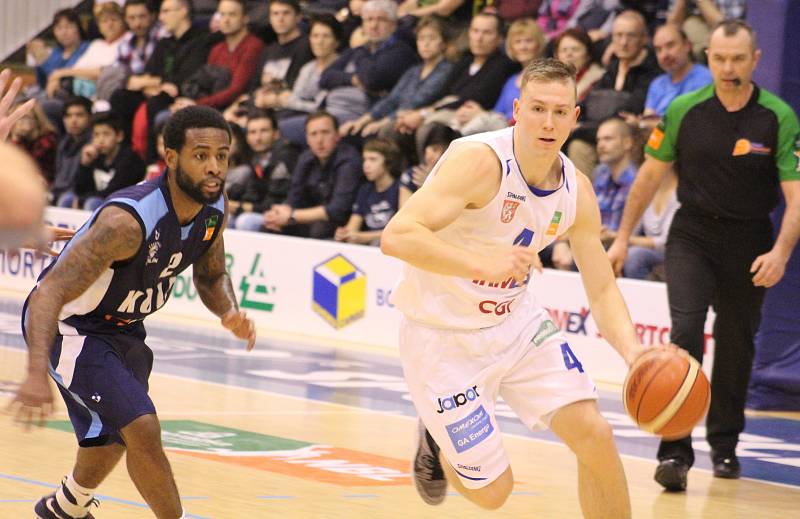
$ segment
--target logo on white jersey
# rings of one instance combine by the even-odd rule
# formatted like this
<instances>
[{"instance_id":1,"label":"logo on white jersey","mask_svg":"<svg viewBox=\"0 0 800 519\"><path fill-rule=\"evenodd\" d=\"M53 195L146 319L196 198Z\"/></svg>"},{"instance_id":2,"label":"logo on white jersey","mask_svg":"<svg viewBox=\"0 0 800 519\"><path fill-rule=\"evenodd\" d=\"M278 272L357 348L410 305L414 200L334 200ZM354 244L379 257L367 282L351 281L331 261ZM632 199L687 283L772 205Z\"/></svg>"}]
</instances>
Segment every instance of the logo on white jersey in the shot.
<instances>
[{"instance_id":1,"label":"logo on white jersey","mask_svg":"<svg viewBox=\"0 0 800 519\"><path fill-rule=\"evenodd\" d=\"M158 262L157 254L161 246L159 239L160 239L160 234L158 230L155 230L154 237L154 241L148 245L148 254L146 264L153 264Z\"/></svg>"},{"instance_id":2,"label":"logo on white jersey","mask_svg":"<svg viewBox=\"0 0 800 519\"><path fill-rule=\"evenodd\" d=\"M511 200L505 200L503 206L501 210L501 219L500 217L502 223L510 223L513 219L520 202L515 201Z\"/></svg>"},{"instance_id":3,"label":"logo on white jersey","mask_svg":"<svg viewBox=\"0 0 800 519\"><path fill-rule=\"evenodd\" d=\"M511 312L511 305L515 299L499 302L488 300L481 301L478 306L481 313L488 314L493 313L498 316L504 315Z\"/></svg>"}]
</instances>

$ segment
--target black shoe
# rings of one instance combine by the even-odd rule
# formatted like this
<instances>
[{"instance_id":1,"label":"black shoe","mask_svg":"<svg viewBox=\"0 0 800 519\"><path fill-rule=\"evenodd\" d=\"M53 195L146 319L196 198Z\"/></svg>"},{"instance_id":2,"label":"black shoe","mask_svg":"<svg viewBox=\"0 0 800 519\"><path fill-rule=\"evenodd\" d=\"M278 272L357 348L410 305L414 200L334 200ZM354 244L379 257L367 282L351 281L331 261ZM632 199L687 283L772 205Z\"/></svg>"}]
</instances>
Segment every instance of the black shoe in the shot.
<instances>
[{"instance_id":1,"label":"black shoe","mask_svg":"<svg viewBox=\"0 0 800 519\"><path fill-rule=\"evenodd\" d=\"M728 454L713 457L713 473L714 477L728 479L738 479L741 474L741 467L738 459L735 454Z\"/></svg>"},{"instance_id":2,"label":"black shoe","mask_svg":"<svg viewBox=\"0 0 800 519\"><path fill-rule=\"evenodd\" d=\"M445 499L447 491L447 481L439 459L439 447L427 431L420 419L418 425L418 447L413 464L413 477L417 491L424 501L431 505L438 505Z\"/></svg>"},{"instance_id":3,"label":"black shoe","mask_svg":"<svg viewBox=\"0 0 800 519\"><path fill-rule=\"evenodd\" d=\"M690 465L680 458L669 458L660 461L655 473L654 479L665 488L666 491L673 492L685 491L687 484L687 475Z\"/></svg>"}]
</instances>

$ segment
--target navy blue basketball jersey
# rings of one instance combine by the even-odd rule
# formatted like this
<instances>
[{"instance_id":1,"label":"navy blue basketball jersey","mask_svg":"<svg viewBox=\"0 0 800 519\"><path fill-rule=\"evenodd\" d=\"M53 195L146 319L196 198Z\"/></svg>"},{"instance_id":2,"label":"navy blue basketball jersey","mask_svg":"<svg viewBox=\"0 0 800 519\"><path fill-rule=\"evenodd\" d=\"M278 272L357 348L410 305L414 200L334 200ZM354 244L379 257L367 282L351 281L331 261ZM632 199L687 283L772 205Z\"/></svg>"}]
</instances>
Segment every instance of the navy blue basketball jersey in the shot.
<instances>
[{"instance_id":1,"label":"navy blue basketball jersey","mask_svg":"<svg viewBox=\"0 0 800 519\"><path fill-rule=\"evenodd\" d=\"M90 217L63 250L68 250L94 223L100 211L110 205L125 209L136 218L141 227L143 236L142 245L134 257L114 264L105 272L80 296L63 307L58 319L77 329L79 334L126 332L133 331L140 321L163 306L168 299L177 276L204 254L223 229L224 201L222 197L212 205L205 205L188 225L181 226L171 202L166 173L159 178L123 189L112 194ZM59 259L61 255L39 276L40 281Z\"/></svg>"}]
</instances>

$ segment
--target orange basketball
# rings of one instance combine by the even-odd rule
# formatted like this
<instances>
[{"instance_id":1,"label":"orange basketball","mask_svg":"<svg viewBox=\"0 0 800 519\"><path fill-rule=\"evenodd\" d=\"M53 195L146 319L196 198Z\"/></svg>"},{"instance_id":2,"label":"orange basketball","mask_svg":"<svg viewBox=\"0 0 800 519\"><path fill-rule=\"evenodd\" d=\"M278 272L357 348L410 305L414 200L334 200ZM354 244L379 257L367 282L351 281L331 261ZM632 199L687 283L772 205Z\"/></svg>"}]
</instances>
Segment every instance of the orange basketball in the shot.
<instances>
[{"instance_id":1,"label":"orange basketball","mask_svg":"<svg viewBox=\"0 0 800 519\"><path fill-rule=\"evenodd\" d=\"M630 369L623 386L623 399L626 411L641 429L669 439L677 439L689 435L694 427L707 412L710 400L710 385L698 362L686 353L660 349L655 349L641 356Z\"/></svg>"}]
</instances>

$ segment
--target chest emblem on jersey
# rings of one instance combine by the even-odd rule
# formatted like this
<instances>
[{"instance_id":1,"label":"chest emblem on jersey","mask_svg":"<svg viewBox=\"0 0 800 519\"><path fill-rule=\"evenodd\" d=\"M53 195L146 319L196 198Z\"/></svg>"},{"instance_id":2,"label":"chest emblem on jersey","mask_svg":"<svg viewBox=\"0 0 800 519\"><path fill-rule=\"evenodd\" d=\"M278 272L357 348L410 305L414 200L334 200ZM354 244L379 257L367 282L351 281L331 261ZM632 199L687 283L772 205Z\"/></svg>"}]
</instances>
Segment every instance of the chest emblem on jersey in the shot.
<instances>
[{"instance_id":1,"label":"chest emblem on jersey","mask_svg":"<svg viewBox=\"0 0 800 519\"><path fill-rule=\"evenodd\" d=\"M147 257L146 264L153 264L158 262L157 256L158 252L161 247L160 238L160 234L158 230L155 230L154 237L154 241L148 245L148 253Z\"/></svg>"},{"instance_id":2,"label":"chest emblem on jersey","mask_svg":"<svg viewBox=\"0 0 800 519\"><path fill-rule=\"evenodd\" d=\"M546 232L546 236L552 236L556 235L561 220L562 214L560 211L555 211L550 223L548 227Z\"/></svg>"},{"instance_id":3,"label":"chest emblem on jersey","mask_svg":"<svg viewBox=\"0 0 800 519\"><path fill-rule=\"evenodd\" d=\"M760 143L750 141L750 140L742 138L736 141L732 155L735 156L741 156L750 154L759 155L768 155L772 152L771 148L767 147Z\"/></svg>"},{"instance_id":4,"label":"chest emblem on jersey","mask_svg":"<svg viewBox=\"0 0 800 519\"><path fill-rule=\"evenodd\" d=\"M513 219L520 202L512 200L505 200L502 207L501 211L501 215L500 219L502 223L510 223Z\"/></svg>"},{"instance_id":5,"label":"chest emblem on jersey","mask_svg":"<svg viewBox=\"0 0 800 519\"><path fill-rule=\"evenodd\" d=\"M206 228L205 234L202 241L207 241L211 239L213 235L218 222L218 215L212 215L210 218L206 218L205 222Z\"/></svg>"}]
</instances>

